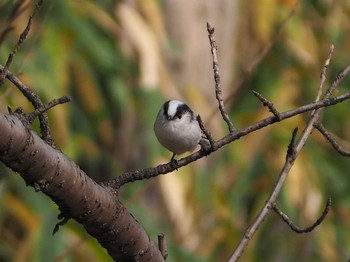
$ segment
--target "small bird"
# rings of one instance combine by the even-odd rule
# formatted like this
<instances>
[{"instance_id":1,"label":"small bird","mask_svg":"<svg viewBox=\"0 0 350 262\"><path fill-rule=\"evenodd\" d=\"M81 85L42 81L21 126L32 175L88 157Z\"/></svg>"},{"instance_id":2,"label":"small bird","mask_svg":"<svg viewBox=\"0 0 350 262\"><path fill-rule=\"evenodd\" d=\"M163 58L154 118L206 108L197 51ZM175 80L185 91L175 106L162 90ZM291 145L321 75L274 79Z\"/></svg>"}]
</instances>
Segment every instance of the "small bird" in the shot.
<instances>
[{"instance_id":1,"label":"small bird","mask_svg":"<svg viewBox=\"0 0 350 262\"><path fill-rule=\"evenodd\" d=\"M204 136L198 122L198 115L191 110L188 105L181 101L177 100L171 100L164 103L158 114L154 124L154 132L159 142L166 148L173 153L171 160L172 163L176 162L175 155L179 155L189 151L193 151L200 143L202 146L201 140L207 140Z\"/></svg>"}]
</instances>

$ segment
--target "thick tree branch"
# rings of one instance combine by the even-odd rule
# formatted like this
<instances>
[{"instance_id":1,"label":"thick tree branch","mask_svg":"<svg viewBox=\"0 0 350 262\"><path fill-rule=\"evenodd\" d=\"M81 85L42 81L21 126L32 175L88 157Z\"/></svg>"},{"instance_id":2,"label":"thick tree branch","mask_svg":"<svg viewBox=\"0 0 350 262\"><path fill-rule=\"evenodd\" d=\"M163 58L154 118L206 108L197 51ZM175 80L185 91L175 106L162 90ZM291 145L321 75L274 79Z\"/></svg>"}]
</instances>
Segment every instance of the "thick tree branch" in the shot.
<instances>
[{"instance_id":1,"label":"thick tree branch","mask_svg":"<svg viewBox=\"0 0 350 262\"><path fill-rule=\"evenodd\" d=\"M118 200L117 196L118 192L99 185L91 179L71 160L61 152L51 147L25 126L17 116L0 114L0 160L10 168L20 174L29 186L34 186L50 197L59 207L63 218L72 218L84 226L88 233L97 239L104 248L106 248L111 257L118 261L164 261L163 257L154 242L150 240L147 234L134 218Z\"/></svg>"}]
</instances>

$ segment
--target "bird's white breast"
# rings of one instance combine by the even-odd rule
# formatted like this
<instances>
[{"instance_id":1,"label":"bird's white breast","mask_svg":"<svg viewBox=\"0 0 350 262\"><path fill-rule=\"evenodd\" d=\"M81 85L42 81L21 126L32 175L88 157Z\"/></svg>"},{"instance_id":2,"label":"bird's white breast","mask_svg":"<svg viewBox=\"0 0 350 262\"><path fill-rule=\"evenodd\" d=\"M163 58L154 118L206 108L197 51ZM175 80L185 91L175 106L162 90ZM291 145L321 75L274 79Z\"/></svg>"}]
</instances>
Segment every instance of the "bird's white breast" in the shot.
<instances>
[{"instance_id":1,"label":"bird's white breast","mask_svg":"<svg viewBox=\"0 0 350 262\"><path fill-rule=\"evenodd\" d=\"M169 150L176 154L180 154L184 153L188 151L193 151L198 144L201 138L201 130L197 120L193 120L191 114L184 114L181 119L176 118L170 121L165 120L162 116L162 112L159 112L154 128L156 136L161 144Z\"/></svg>"}]
</instances>

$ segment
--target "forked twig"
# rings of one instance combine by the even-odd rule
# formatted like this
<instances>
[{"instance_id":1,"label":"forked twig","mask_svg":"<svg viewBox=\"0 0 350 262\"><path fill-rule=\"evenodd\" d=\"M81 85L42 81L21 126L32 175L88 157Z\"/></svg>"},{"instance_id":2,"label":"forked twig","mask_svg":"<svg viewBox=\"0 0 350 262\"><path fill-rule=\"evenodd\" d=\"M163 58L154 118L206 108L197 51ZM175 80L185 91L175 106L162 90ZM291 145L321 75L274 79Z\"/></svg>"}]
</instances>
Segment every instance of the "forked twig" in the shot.
<instances>
[{"instance_id":1,"label":"forked twig","mask_svg":"<svg viewBox=\"0 0 350 262\"><path fill-rule=\"evenodd\" d=\"M26 114L26 118L29 123L32 123L36 117L46 112L53 107L60 104L66 103L71 101L71 98L68 96L63 96L57 99L54 99L47 104L42 107L38 108L32 112L28 114Z\"/></svg>"},{"instance_id":2,"label":"forked twig","mask_svg":"<svg viewBox=\"0 0 350 262\"><path fill-rule=\"evenodd\" d=\"M27 24L24 30L21 34L18 40L16 45L10 54L6 62L5 66L0 65L0 87L5 78L6 78L16 86L28 100L28 101L32 103L35 109L43 108L45 107L43 103L39 97L28 87L21 82L15 75L8 70L17 52L27 37L29 33L33 19L38 12L44 1L40 0L36 4L33 12L30 16L28 20ZM47 115L45 112L39 115L40 131L41 129L42 138L44 141L53 147L55 147L54 142L51 135L50 127Z\"/></svg>"},{"instance_id":3,"label":"forked twig","mask_svg":"<svg viewBox=\"0 0 350 262\"><path fill-rule=\"evenodd\" d=\"M259 226L263 221L267 214L273 207L290 170L294 164L296 158L305 144L313 129L315 125L319 120L321 112L323 108L315 109L311 115L306 127L303 131L300 138L294 143L296 135L296 131L293 132L293 136L288 149L285 163L280 173L277 181L272 191L264 205L256 217L253 222L246 231L244 236L229 259L230 262L236 261L242 254L247 246L249 241L254 234L257 230ZM350 66L348 64L338 75L333 82L320 102L325 101L331 100L330 97L333 92L339 85L341 81L350 70ZM325 63L328 67L328 63ZM329 60L331 57L329 55Z\"/></svg>"},{"instance_id":4,"label":"forked twig","mask_svg":"<svg viewBox=\"0 0 350 262\"><path fill-rule=\"evenodd\" d=\"M281 118L280 114L274 106L272 102L271 102L265 98L259 93L258 92L253 90L254 91L252 91L255 96L261 101L263 105L268 107L270 112L278 119L279 122L281 119Z\"/></svg>"},{"instance_id":5,"label":"forked twig","mask_svg":"<svg viewBox=\"0 0 350 262\"><path fill-rule=\"evenodd\" d=\"M33 90L28 87L12 73L4 68L4 66L0 65L0 73L4 72L5 70L5 74L6 78L16 86L34 107L36 109L45 107L43 103L38 96ZM47 115L46 113L41 113L43 114L39 114L39 122L43 140L53 147L55 147L54 142L51 135L50 127Z\"/></svg>"}]
</instances>

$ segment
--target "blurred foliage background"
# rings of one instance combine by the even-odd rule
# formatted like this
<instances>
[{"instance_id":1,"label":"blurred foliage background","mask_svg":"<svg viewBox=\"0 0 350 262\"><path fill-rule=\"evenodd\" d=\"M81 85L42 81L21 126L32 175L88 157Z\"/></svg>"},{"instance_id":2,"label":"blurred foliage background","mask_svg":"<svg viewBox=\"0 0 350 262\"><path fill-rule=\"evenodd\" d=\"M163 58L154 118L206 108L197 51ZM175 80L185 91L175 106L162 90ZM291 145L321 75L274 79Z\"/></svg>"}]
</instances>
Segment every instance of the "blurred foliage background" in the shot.
<instances>
[{"instance_id":1,"label":"blurred foliage background","mask_svg":"<svg viewBox=\"0 0 350 262\"><path fill-rule=\"evenodd\" d=\"M199 112L216 139L228 132L216 109L211 57L205 22L210 22L216 29L222 86L228 109L236 127L241 128L270 115L250 92L255 89L272 101L280 112L314 101L319 84L319 75L332 42L337 48L328 72L328 84L336 73L350 61L350 2L333 0L300 1L295 13L286 23L279 38L264 58L251 70L255 60L271 42L284 20L296 5L296 0L266 0L244 1L235 0L199 1L177 0L85 1L81 0L61 1L46 1L34 21L28 38L16 56L10 70L35 91L46 102L64 95L72 96L72 103L55 107L49 113L52 131L58 147L81 166L95 180L102 181L116 177L123 172L153 166L168 161L172 154L161 147L153 134L153 123L158 110L164 101L175 98L185 100L195 111ZM167 261L226 261L268 196L283 164L293 127L303 128L307 119L306 113L249 135L211 155L173 173L150 180L126 185L122 190L122 200L154 240L160 232L166 234L169 256ZM319 133L315 131L297 160L278 199L278 204L300 226L311 225L319 216L328 196L332 196L333 206L325 221L311 233L299 235L294 232L272 212L251 241L240 261L347 261L350 257L350 185L349 160L338 155ZM49 198L26 187L22 179L6 167L0 165L0 261L111 261L105 251L72 220L53 237L52 230L57 221L58 209ZM0 0L0 60L3 66L26 24L36 2L27 0ZM324 110L323 122L345 148L350 149L349 102ZM14 108L21 107L28 111L33 110L28 102L12 84L6 82L0 89L0 111L6 113L8 105ZM350 81L348 76L338 93L349 89ZM236 85L243 77L247 78L242 85ZM33 128L38 131L37 122Z\"/></svg>"}]
</instances>

